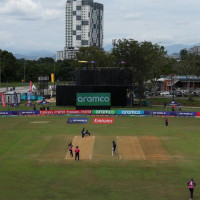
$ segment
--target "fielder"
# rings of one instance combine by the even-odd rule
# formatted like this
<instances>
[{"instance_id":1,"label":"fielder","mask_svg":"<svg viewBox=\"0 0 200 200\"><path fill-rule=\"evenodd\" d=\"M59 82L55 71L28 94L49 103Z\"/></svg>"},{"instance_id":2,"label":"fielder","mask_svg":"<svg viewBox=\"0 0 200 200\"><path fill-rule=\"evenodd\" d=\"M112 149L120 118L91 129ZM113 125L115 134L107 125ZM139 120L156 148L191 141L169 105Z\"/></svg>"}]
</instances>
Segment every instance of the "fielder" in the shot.
<instances>
[{"instance_id":1,"label":"fielder","mask_svg":"<svg viewBox=\"0 0 200 200\"><path fill-rule=\"evenodd\" d=\"M194 199L193 198L194 186L195 188L196 184L193 179L193 177L187 184L189 188L190 194L190 200Z\"/></svg>"}]
</instances>

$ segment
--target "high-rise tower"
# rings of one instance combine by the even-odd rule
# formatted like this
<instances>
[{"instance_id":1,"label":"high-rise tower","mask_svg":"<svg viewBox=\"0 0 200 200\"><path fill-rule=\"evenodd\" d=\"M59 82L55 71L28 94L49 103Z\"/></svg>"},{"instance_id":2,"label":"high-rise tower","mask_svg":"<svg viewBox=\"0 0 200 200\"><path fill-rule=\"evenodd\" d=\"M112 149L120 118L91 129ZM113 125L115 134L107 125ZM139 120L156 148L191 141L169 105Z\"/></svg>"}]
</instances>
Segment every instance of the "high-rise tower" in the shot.
<instances>
[{"instance_id":1,"label":"high-rise tower","mask_svg":"<svg viewBox=\"0 0 200 200\"><path fill-rule=\"evenodd\" d=\"M76 53L80 47L84 47L95 46L102 48L103 46L103 4L97 3L92 0L67 0L66 5L66 40L65 48L64 52L57 52L57 60L59 56L64 58L65 59L72 59L74 58Z\"/></svg>"}]
</instances>

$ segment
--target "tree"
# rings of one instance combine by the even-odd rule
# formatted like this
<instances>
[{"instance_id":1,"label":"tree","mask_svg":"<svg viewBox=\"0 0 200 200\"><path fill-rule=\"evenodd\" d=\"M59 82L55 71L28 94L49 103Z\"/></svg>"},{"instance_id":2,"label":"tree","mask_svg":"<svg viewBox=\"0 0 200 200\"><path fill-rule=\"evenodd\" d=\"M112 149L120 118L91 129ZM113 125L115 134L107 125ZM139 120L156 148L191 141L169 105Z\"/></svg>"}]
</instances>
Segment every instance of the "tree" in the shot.
<instances>
[{"instance_id":1,"label":"tree","mask_svg":"<svg viewBox=\"0 0 200 200\"><path fill-rule=\"evenodd\" d=\"M191 86L191 77L195 75L200 75L200 56L194 52L189 51L186 49L184 49L180 51L180 60L175 66L176 73L180 75L184 75L188 81L187 88L189 94L188 95L188 99L192 99L192 95L193 96L191 92L192 92L190 88ZM193 89L194 87L194 81L193 83Z\"/></svg>"},{"instance_id":2,"label":"tree","mask_svg":"<svg viewBox=\"0 0 200 200\"><path fill-rule=\"evenodd\" d=\"M138 92L139 96L140 104L141 105L144 92L144 84L147 80L151 80L152 78L159 77L161 74L161 70L159 69L163 66L165 58L166 52L164 51L164 47L160 47L160 46L156 44L151 44L153 43L145 41L143 42L139 42L133 39L122 39L124 40L119 40L115 43L113 48L112 51L116 58L119 64L122 60L126 62L125 68L126 67L131 68L133 73L133 79L135 83L138 88Z\"/></svg>"},{"instance_id":3,"label":"tree","mask_svg":"<svg viewBox=\"0 0 200 200\"><path fill-rule=\"evenodd\" d=\"M175 66L175 70L177 74L186 76L186 77L188 80L189 81L187 87L188 91L190 88L190 76L195 75L196 73L196 68L197 64L196 66L197 56L193 53L192 53L185 49L184 49L180 51L180 60Z\"/></svg>"},{"instance_id":4,"label":"tree","mask_svg":"<svg viewBox=\"0 0 200 200\"><path fill-rule=\"evenodd\" d=\"M15 57L14 58L13 54L7 51L2 51L0 48L1 68L1 81L7 82L5 81L15 81L16 79L16 74L18 67L17 61Z\"/></svg>"},{"instance_id":5,"label":"tree","mask_svg":"<svg viewBox=\"0 0 200 200\"><path fill-rule=\"evenodd\" d=\"M88 64L92 61L96 62L94 63L95 67L107 67L107 63L108 59L107 54L101 49L97 47L93 47L93 46L91 47L82 47L80 48L78 53L77 54L77 60L82 61L88 61ZM93 65L92 63L91 66ZM80 67L80 64L79 65Z\"/></svg>"},{"instance_id":6,"label":"tree","mask_svg":"<svg viewBox=\"0 0 200 200\"><path fill-rule=\"evenodd\" d=\"M58 61L56 64L56 78L57 76L59 80L68 81L73 81L74 79L74 73L76 65L76 61L72 60L65 60L63 61Z\"/></svg>"},{"instance_id":7,"label":"tree","mask_svg":"<svg viewBox=\"0 0 200 200\"><path fill-rule=\"evenodd\" d=\"M169 75L170 74L176 74L176 71L174 67L175 66L177 65L177 60L174 58L169 57L165 57L164 61L163 59L163 64L161 68L160 67L161 71L161 74L165 76Z\"/></svg>"},{"instance_id":8,"label":"tree","mask_svg":"<svg viewBox=\"0 0 200 200\"><path fill-rule=\"evenodd\" d=\"M200 76L200 55L197 55L196 58L196 62L195 71L195 75Z\"/></svg>"},{"instance_id":9,"label":"tree","mask_svg":"<svg viewBox=\"0 0 200 200\"><path fill-rule=\"evenodd\" d=\"M44 57L46 58L39 58L37 61L38 64L54 64L54 62L55 62L53 58L49 57Z\"/></svg>"}]
</instances>

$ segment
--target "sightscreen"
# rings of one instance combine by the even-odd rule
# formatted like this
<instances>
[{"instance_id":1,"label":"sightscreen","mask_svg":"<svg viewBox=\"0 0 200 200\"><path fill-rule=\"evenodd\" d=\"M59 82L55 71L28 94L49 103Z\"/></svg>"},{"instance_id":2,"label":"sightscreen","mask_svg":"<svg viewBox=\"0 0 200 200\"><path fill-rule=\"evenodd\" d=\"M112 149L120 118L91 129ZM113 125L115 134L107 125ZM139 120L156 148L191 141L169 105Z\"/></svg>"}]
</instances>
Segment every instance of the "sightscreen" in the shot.
<instances>
[{"instance_id":1,"label":"sightscreen","mask_svg":"<svg viewBox=\"0 0 200 200\"><path fill-rule=\"evenodd\" d=\"M77 106L76 102L78 93L109 93L110 95L110 106L122 106L122 107L127 105L127 90L128 88L124 86L71 86L61 85L57 85L56 90L56 105L59 106ZM91 104L88 105L92 106ZM99 105L102 106L104 105Z\"/></svg>"}]
</instances>

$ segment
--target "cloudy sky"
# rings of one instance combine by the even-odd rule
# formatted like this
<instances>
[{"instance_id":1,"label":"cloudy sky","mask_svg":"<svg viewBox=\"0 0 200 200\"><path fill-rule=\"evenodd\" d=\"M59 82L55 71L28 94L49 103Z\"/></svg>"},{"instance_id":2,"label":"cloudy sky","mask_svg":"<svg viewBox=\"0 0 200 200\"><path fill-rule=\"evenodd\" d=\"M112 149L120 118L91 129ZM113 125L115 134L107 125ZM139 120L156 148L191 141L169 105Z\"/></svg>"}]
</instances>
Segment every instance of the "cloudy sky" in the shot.
<instances>
[{"instance_id":1,"label":"cloudy sky","mask_svg":"<svg viewBox=\"0 0 200 200\"><path fill-rule=\"evenodd\" d=\"M199 10L200 6L200 0L97 0L97 2L104 4L104 46L111 44L113 38L132 38L141 41L145 40L164 45L181 44L195 44L200 42L200 14ZM66 0L0 0L0 49L4 49L8 50L13 49L18 49L47 50L52 51L63 50L65 43L65 6Z\"/></svg>"}]
</instances>

